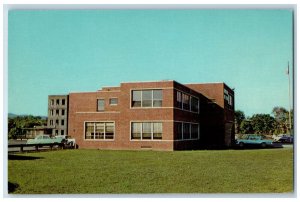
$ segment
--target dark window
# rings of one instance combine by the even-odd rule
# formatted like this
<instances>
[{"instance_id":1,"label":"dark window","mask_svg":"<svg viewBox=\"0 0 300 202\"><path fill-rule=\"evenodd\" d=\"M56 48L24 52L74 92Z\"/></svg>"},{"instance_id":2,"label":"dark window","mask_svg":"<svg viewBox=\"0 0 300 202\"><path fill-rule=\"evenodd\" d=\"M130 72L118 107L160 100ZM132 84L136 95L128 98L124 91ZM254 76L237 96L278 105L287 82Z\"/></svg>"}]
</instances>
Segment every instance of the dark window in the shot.
<instances>
[{"instance_id":1,"label":"dark window","mask_svg":"<svg viewBox=\"0 0 300 202\"><path fill-rule=\"evenodd\" d=\"M190 123L183 123L183 139L190 139Z\"/></svg>"},{"instance_id":2,"label":"dark window","mask_svg":"<svg viewBox=\"0 0 300 202\"><path fill-rule=\"evenodd\" d=\"M182 132L182 122L175 122L175 137L174 138L178 140L183 139Z\"/></svg>"},{"instance_id":3,"label":"dark window","mask_svg":"<svg viewBox=\"0 0 300 202\"><path fill-rule=\"evenodd\" d=\"M54 99L51 99L51 105L54 105Z\"/></svg>"},{"instance_id":4,"label":"dark window","mask_svg":"<svg viewBox=\"0 0 300 202\"><path fill-rule=\"evenodd\" d=\"M177 92L176 106L177 107L181 109L182 109L182 93L178 91Z\"/></svg>"},{"instance_id":5,"label":"dark window","mask_svg":"<svg viewBox=\"0 0 300 202\"><path fill-rule=\"evenodd\" d=\"M59 110L56 110L56 115L59 115Z\"/></svg>"},{"instance_id":6,"label":"dark window","mask_svg":"<svg viewBox=\"0 0 300 202\"><path fill-rule=\"evenodd\" d=\"M64 123L64 120L61 120L61 124L63 127Z\"/></svg>"},{"instance_id":7,"label":"dark window","mask_svg":"<svg viewBox=\"0 0 300 202\"><path fill-rule=\"evenodd\" d=\"M64 130L61 130L61 135L64 135Z\"/></svg>"},{"instance_id":8,"label":"dark window","mask_svg":"<svg viewBox=\"0 0 300 202\"><path fill-rule=\"evenodd\" d=\"M198 139L199 126L198 128L199 125L197 124L191 124L191 139Z\"/></svg>"},{"instance_id":9,"label":"dark window","mask_svg":"<svg viewBox=\"0 0 300 202\"><path fill-rule=\"evenodd\" d=\"M56 100L56 105L59 105L59 99Z\"/></svg>"},{"instance_id":10,"label":"dark window","mask_svg":"<svg viewBox=\"0 0 300 202\"><path fill-rule=\"evenodd\" d=\"M61 111L62 115L65 115L65 110L64 109Z\"/></svg>"},{"instance_id":11,"label":"dark window","mask_svg":"<svg viewBox=\"0 0 300 202\"><path fill-rule=\"evenodd\" d=\"M59 120L56 120L56 125L60 124L59 123Z\"/></svg>"},{"instance_id":12,"label":"dark window","mask_svg":"<svg viewBox=\"0 0 300 202\"><path fill-rule=\"evenodd\" d=\"M105 106L105 102L104 99L98 99L97 102L97 111L104 111Z\"/></svg>"},{"instance_id":13,"label":"dark window","mask_svg":"<svg viewBox=\"0 0 300 202\"><path fill-rule=\"evenodd\" d=\"M191 111L196 112L198 112L199 106L199 100L197 98L193 97L191 97Z\"/></svg>"},{"instance_id":14,"label":"dark window","mask_svg":"<svg viewBox=\"0 0 300 202\"><path fill-rule=\"evenodd\" d=\"M190 96L186 94L183 93L182 95L183 109L188 110L190 110Z\"/></svg>"},{"instance_id":15,"label":"dark window","mask_svg":"<svg viewBox=\"0 0 300 202\"><path fill-rule=\"evenodd\" d=\"M65 99L62 99L62 105L65 105Z\"/></svg>"}]
</instances>

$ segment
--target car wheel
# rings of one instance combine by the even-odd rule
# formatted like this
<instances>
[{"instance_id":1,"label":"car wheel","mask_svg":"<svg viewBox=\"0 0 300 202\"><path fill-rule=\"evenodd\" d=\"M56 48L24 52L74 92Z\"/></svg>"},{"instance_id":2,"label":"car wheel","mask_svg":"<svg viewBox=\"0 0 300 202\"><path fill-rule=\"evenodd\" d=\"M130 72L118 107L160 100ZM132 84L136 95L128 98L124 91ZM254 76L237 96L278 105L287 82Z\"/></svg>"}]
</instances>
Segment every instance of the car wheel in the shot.
<instances>
[{"instance_id":1,"label":"car wheel","mask_svg":"<svg viewBox=\"0 0 300 202\"><path fill-rule=\"evenodd\" d=\"M262 142L264 143L261 143L261 147L264 148L266 148L267 144L266 146L266 143Z\"/></svg>"},{"instance_id":2,"label":"car wheel","mask_svg":"<svg viewBox=\"0 0 300 202\"><path fill-rule=\"evenodd\" d=\"M240 148L244 148L244 143L242 142L240 142L239 145Z\"/></svg>"}]
</instances>

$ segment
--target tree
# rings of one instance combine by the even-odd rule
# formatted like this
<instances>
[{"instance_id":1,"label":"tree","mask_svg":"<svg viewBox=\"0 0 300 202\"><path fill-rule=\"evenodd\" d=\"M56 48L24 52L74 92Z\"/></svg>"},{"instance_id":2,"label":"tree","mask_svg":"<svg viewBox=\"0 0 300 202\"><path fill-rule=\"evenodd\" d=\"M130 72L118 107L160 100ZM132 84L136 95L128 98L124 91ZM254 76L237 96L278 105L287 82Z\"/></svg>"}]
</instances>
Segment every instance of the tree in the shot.
<instances>
[{"instance_id":1,"label":"tree","mask_svg":"<svg viewBox=\"0 0 300 202\"><path fill-rule=\"evenodd\" d=\"M289 119L289 112L285 108L276 106L278 107L276 107L273 108L272 113L277 123L276 132L274 133L279 134L284 134L288 133L290 128ZM293 123L293 111L291 109L291 122ZM291 128L293 128L293 125L292 123Z\"/></svg>"},{"instance_id":2,"label":"tree","mask_svg":"<svg viewBox=\"0 0 300 202\"><path fill-rule=\"evenodd\" d=\"M38 116L34 116L28 115L30 116L18 116L13 118L9 118L8 121L8 137L9 139L13 138L14 139L19 137L17 136L22 136L24 135L26 131L25 132L24 128L32 128L35 126L39 126L46 125L46 119L42 119L42 118Z\"/></svg>"},{"instance_id":3,"label":"tree","mask_svg":"<svg viewBox=\"0 0 300 202\"><path fill-rule=\"evenodd\" d=\"M255 133L262 134L272 134L274 131L276 127L276 122L275 118L271 116L268 114L254 114L250 119L252 127Z\"/></svg>"},{"instance_id":4,"label":"tree","mask_svg":"<svg viewBox=\"0 0 300 202\"><path fill-rule=\"evenodd\" d=\"M240 128L240 132L243 134L252 134L254 131L250 120L248 120L244 119L241 123Z\"/></svg>"},{"instance_id":5,"label":"tree","mask_svg":"<svg viewBox=\"0 0 300 202\"><path fill-rule=\"evenodd\" d=\"M243 111L239 110L238 110L236 111L235 112L235 133L238 134L242 131L240 131L241 129L241 124L244 119L245 121L245 115Z\"/></svg>"}]
</instances>

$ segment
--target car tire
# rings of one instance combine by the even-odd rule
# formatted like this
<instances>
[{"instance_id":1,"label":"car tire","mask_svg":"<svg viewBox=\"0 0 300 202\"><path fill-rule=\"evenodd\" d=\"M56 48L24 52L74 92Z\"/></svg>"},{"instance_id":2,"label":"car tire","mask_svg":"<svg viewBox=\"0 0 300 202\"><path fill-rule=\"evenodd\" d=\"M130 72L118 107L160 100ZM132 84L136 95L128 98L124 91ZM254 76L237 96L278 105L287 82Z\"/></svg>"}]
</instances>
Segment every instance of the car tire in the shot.
<instances>
[{"instance_id":1,"label":"car tire","mask_svg":"<svg viewBox=\"0 0 300 202\"><path fill-rule=\"evenodd\" d=\"M264 143L261 143L261 147L264 148L266 148L267 144L266 146L266 143L262 142Z\"/></svg>"}]
</instances>

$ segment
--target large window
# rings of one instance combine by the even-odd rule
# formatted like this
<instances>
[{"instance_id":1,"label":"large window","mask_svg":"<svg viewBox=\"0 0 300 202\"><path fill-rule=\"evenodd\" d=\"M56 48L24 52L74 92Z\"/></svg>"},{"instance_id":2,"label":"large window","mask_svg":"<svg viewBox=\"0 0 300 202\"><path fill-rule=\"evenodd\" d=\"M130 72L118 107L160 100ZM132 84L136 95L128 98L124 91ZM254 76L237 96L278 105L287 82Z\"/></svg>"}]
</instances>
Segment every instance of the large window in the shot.
<instances>
[{"instance_id":1,"label":"large window","mask_svg":"<svg viewBox=\"0 0 300 202\"><path fill-rule=\"evenodd\" d=\"M114 139L114 136L115 126L114 122L86 122L85 125L85 139L105 140L110 139Z\"/></svg>"},{"instance_id":2,"label":"large window","mask_svg":"<svg viewBox=\"0 0 300 202\"><path fill-rule=\"evenodd\" d=\"M149 140L162 139L162 123L158 122L132 122L131 125L131 139L134 140Z\"/></svg>"},{"instance_id":3,"label":"large window","mask_svg":"<svg viewBox=\"0 0 300 202\"><path fill-rule=\"evenodd\" d=\"M198 98L187 94L179 91L176 91L176 102L175 106L180 109L182 109L193 112L199 113L199 100Z\"/></svg>"},{"instance_id":4,"label":"large window","mask_svg":"<svg viewBox=\"0 0 300 202\"><path fill-rule=\"evenodd\" d=\"M199 124L195 123L179 122L175 122L175 137L173 137L177 140L194 140L199 139Z\"/></svg>"},{"instance_id":5,"label":"large window","mask_svg":"<svg viewBox=\"0 0 300 202\"><path fill-rule=\"evenodd\" d=\"M104 99L98 99L97 102L97 111L104 111L105 106L105 102Z\"/></svg>"},{"instance_id":6,"label":"large window","mask_svg":"<svg viewBox=\"0 0 300 202\"><path fill-rule=\"evenodd\" d=\"M131 106L134 107L143 107L147 108L156 107L162 107L162 90L133 90L132 93L132 101Z\"/></svg>"}]
</instances>

